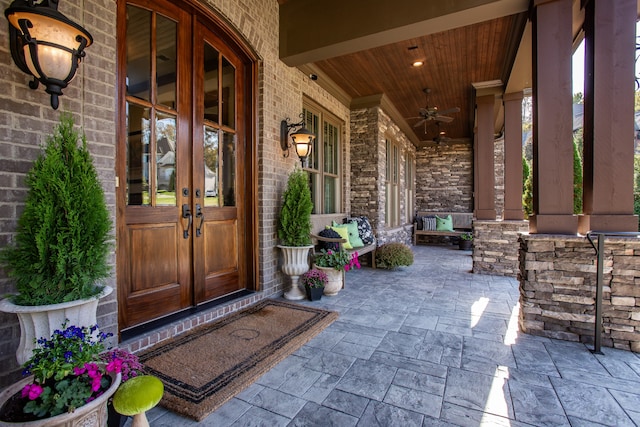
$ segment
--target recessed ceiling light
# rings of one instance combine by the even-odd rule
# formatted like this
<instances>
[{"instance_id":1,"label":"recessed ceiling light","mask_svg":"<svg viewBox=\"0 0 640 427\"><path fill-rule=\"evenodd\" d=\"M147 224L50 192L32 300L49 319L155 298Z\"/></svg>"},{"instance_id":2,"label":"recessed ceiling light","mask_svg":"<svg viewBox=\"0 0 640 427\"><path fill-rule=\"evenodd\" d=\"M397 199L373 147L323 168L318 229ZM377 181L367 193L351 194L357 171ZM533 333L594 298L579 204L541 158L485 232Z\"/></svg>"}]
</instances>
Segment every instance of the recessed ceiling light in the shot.
<instances>
[{"instance_id":1,"label":"recessed ceiling light","mask_svg":"<svg viewBox=\"0 0 640 427\"><path fill-rule=\"evenodd\" d=\"M412 63L413 68L414 67L419 67L425 64L424 63L424 62L420 60L417 60Z\"/></svg>"}]
</instances>

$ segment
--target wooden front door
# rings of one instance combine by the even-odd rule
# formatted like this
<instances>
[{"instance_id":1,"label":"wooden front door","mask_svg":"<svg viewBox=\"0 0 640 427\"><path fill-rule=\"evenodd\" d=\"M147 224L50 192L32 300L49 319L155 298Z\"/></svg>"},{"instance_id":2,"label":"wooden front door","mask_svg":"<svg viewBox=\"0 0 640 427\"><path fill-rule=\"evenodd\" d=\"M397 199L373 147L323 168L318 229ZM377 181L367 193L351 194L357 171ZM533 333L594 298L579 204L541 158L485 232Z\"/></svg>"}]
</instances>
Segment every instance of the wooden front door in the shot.
<instances>
[{"instance_id":1,"label":"wooden front door","mask_svg":"<svg viewBox=\"0 0 640 427\"><path fill-rule=\"evenodd\" d=\"M250 125L251 67L245 58L216 35L214 25L182 5L164 1L134 0L119 4L119 41L120 84L120 125L118 149L118 215L117 250L119 313L120 330L140 325L244 289L254 289L251 213L252 205L250 147Z\"/></svg>"}]
</instances>

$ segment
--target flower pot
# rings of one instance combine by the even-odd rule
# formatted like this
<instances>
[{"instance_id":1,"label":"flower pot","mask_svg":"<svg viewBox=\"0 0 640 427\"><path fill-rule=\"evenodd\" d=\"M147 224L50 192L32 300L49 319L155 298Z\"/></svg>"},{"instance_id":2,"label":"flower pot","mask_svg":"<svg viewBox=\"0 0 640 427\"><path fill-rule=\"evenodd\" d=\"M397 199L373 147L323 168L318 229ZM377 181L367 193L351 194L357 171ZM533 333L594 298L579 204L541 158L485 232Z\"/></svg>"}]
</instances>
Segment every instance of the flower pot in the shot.
<instances>
[{"instance_id":1,"label":"flower pot","mask_svg":"<svg viewBox=\"0 0 640 427\"><path fill-rule=\"evenodd\" d=\"M120 384L121 378L121 374L111 373L112 382L109 388L101 395L94 400L76 409L74 412L61 414L56 416L33 421L16 423L4 421L0 418L0 427L20 426L27 427L82 427L86 426L99 427L107 427L107 404L109 399L116 391ZM33 382L33 377L27 377L3 390L0 394L0 417L2 416L2 411L4 405L13 395L21 393L22 388L27 384Z\"/></svg>"},{"instance_id":2,"label":"flower pot","mask_svg":"<svg viewBox=\"0 0 640 427\"><path fill-rule=\"evenodd\" d=\"M470 240L468 240L460 239L458 245L459 243L459 249L462 250L471 250L473 242Z\"/></svg>"},{"instance_id":3,"label":"flower pot","mask_svg":"<svg viewBox=\"0 0 640 427\"><path fill-rule=\"evenodd\" d=\"M328 281L324 288L323 294L327 296L332 296L337 294L344 286L344 271L336 269L332 267L324 267L318 266L314 263L314 268L321 270L327 275Z\"/></svg>"},{"instance_id":4,"label":"flower pot","mask_svg":"<svg viewBox=\"0 0 640 427\"><path fill-rule=\"evenodd\" d=\"M63 303L37 306L28 306L16 305L7 298L0 301L0 311L17 314L21 329L20 342L15 356L20 366L30 359L35 345L35 340L42 337L50 337L55 329L60 329L67 318L70 325L83 326L91 326L96 324L96 312L99 299L110 294L114 289L106 285L104 290L99 294L91 298Z\"/></svg>"},{"instance_id":5,"label":"flower pot","mask_svg":"<svg viewBox=\"0 0 640 427\"><path fill-rule=\"evenodd\" d=\"M315 301L320 300L323 294L324 290L324 288L320 288L316 287L312 288L308 286L305 286L307 297L310 301Z\"/></svg>"},{"instance_id":6,"label":"flower pot","mask_svg":"<svg viewBox=\"0 0 640 427\"><path fill-rule=\"evenodd\" d=\"M309 259L308 261L309 252L314 246L287 246L277 245L282 251L284 260L282 267L282 271L291 277L291 288L284 295L285 298L291 300L299 300L304 299L305 296L299 288L298 283L299 276L303 274L309 270Z\"/></svg>"}]
</instances>

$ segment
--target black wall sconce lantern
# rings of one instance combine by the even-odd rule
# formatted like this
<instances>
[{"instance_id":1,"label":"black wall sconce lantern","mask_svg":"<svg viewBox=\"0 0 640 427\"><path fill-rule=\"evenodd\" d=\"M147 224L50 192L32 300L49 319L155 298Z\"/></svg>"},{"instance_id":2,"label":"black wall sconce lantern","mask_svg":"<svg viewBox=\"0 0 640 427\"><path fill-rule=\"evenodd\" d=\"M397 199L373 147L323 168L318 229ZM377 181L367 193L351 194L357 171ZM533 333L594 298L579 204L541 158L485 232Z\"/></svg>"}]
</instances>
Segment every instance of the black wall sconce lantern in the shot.
<instances>
[{"instance_id":1,"label":"black wall sconce lantern","mask_svg":"<svg viewBox=\"0 0 640 427\"><path fill-rule=\"evenodd\" d=\"M93 42L92 36L81 26L67 18L57 10L59 0L42 0L39 4L33 0L14 0L5 11L5 15L9 22L9 38L11 54L16 65L24 72L33 76L33 80L29 84L30 88L35 89L42 83L45 87L45 91L51 95L51 105L53 109L57 109L59 104L58 96L62 95L62 91L74 77L78 66L85 54L84 49Z\"/></svg>"},{"instance_id":2,"label":"black wall sconce lantern","mask_svg":"<svg viewBox=\"0 0 640 427\"><path fill-rule=\"evenodd\" d=\"M281 147L284 152L283 155L285 158L289 156L289 147L294 146L296 153L300 159L303 167L305 166L306 158L310 155L315 135L306 128L303 120L297 123L289 124L289 118L281 121ZM290 135L293 142L290 145L288 139Z\"/></svg>"}]
</instances>

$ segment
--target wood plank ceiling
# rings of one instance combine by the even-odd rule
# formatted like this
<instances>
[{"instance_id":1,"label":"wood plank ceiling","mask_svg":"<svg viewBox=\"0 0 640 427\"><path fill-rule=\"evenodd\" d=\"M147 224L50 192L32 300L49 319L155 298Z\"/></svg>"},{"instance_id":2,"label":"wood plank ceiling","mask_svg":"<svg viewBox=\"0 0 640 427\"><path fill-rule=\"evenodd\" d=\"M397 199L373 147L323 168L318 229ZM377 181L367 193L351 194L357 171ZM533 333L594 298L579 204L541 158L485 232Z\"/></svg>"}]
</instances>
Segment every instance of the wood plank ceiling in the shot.
<instances>
[{"instance_id":1,"label":"wood plank ceiling","mask_svg":"<svg viewBox=\"0 0 640 427\"><path fill-rule=\"evenodd\" d=\"M460 112L447 114L455 120L439 125L449 138L473 140L474 114L474 83L498 80L506 84L511 71L527 19L527 13L523 12L386 45L317 61L312 64L343 90L353 99L384 93L414 132L418 141L429 142L439 133L435 121L427 121L426 125L414 126L419 120L419 108L437 107L440 111L459 106ZM412 63L417 60L425 61L422 67L413 67ZM431 88L427 102L424 88ZM281 5L287 0L280 0Z\"/></svg>"}]
</instances>

